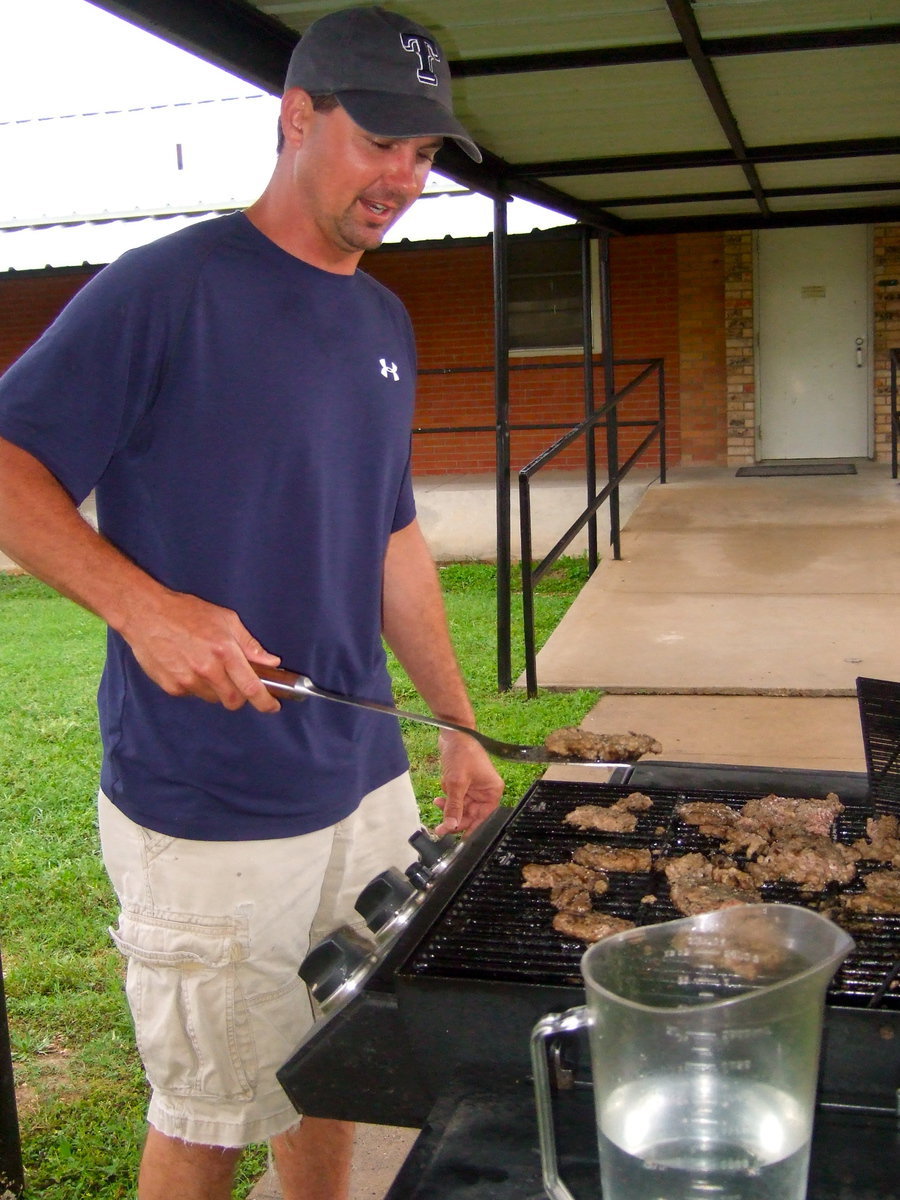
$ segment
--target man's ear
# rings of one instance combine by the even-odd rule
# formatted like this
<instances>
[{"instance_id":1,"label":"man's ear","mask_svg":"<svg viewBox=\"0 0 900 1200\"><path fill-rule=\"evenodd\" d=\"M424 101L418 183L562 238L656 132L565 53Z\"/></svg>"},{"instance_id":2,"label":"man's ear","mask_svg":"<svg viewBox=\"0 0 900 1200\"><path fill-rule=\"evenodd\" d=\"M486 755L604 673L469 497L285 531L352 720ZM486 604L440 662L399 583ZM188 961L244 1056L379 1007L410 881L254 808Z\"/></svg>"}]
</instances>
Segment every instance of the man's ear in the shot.
<instances>
[{"instance_id":1,"label":"man's ear","mask_svg":"<svg viewBox=\"0 0 900 1200\"><path fill-rule=\"evenodd\" d=\"M302 144L307 121L313 110L311 96L303 89L296 87L286 90L282 97L281 108L281 126L286 145L297 147Z\"/></svg>"}]
</instances>

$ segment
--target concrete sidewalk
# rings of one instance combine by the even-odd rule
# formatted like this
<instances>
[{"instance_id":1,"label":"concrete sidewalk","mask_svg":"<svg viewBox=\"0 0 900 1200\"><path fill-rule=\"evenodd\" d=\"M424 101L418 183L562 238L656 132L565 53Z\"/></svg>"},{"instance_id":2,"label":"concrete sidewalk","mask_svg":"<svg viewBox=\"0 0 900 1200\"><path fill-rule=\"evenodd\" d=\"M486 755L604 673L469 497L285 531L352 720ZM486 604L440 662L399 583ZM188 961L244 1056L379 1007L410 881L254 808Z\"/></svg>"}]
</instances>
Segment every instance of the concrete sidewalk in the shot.
<instances>
[{"instance_id":1,"label":"concrete sidewalk","mask_svg":"<svg viewBox=\"0 0 900 1200\"><path fill-rule=\"evenodd\" d=\"M887 467L864 463L856 476L741 478L722 471L674 472L671 484L650 488L622 534L622 562L605 559L538 656L538 678L542 687L599 687L616 692L853 695L858 674L900 679L900 503L900 492Z\"/></svg>"}]
</instances>

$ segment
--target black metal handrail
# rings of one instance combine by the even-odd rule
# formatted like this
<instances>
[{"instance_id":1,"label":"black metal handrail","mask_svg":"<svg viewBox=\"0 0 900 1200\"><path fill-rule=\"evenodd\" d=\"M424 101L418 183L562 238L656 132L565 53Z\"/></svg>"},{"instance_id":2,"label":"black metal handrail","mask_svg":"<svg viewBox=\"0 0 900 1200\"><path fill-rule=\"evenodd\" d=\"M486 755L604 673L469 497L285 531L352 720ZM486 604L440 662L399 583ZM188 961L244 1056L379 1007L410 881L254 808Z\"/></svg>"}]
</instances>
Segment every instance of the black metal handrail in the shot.
<instances>
[{"instance_id":1,"label":"black metal handrail","mask_svg":"<svg viewBox=\"0 0 900 1200\"><path fill-rule=\"evenodd\" d=\"M620 558L620 536L618 494L620 484L653 441L659 438L660 482L666 483L665 371L663 358L647 360L617 360L616 364L645 365L643 370L614 394L606 404L566 433L519 472L520 518L520 542L526 687L529 699L537 695L537 687L534 600L534 587L588 522L594 521L597 511L606 500L610 499L610 541L615 559ZM605 428L607 436L607 461L610 465L608 483L599 491L592 487L587 506L539 563L535 566L532 561L531 479L577 438L590 436L597 427ZM638 385L655 373L657 378L658 414L655 421L642 420L623 421L618 419L617 408ZM617 431L628 426L648 428L648 433L623 465L618 465ZM593 573L597 565L596 546L593 538L589 550L589 573Z\"/></svg>"},{"instance_id":2,"label":"black metal handrail","mask_svg":"<svg viewBox=\"0 0 900 1200\"><path fill-rule=\"evenodd\" d=\"M889 351L890 367L890 406L892 478L896 479L898 475L898 441L900 441L900 409L898 409L898 371L900 371L900 348L893 348Z\"/></svg>"}]
</instances>

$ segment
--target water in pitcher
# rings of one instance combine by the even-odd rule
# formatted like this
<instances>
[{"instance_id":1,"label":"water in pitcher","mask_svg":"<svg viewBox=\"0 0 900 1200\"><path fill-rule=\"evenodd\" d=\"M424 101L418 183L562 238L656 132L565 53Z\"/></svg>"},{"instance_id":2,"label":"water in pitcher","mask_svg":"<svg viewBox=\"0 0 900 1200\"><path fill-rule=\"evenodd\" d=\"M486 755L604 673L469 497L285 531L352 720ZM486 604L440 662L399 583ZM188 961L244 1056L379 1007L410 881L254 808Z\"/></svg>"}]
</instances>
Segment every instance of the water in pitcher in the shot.
<instances>
[{"instance_id":1,"label":"water in pitcher","mask_svg":"<svg viewBox=\"0 0 900 1200\"><path fill-rule=\"evenodd\" d=\"M785 1092L762 1083L703 1073L673 1073L641 1078L615 1089L598 1113L603 1200L804 1200L810 1147L810 1120L806 1108Z\"/></svg>"}]
</instances>

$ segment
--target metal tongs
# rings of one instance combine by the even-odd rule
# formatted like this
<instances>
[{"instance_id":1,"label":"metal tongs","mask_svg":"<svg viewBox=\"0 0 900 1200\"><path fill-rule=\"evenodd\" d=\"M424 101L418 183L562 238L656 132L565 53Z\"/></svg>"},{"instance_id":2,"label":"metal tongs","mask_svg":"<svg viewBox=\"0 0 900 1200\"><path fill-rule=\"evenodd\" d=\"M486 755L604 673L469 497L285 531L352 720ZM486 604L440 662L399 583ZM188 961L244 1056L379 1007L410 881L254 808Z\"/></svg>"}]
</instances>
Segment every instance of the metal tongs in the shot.
<instances>
[{"instance_id":1,"label":"metal tongs","mask_svg":"<svg viewBox=\"0 0 900 1200\"><path fill-rule=\"evenodd\" d=\"M526 763L550 763L560 765L594 766L612 769L635 766L633 762L612 762L565 756L553 753L544 746L519 745L494 739L470 727L425 714L400 709L393 705L332 692L318 686L307 676L284 669L253 664L255 671L270 693L280 699L303 700L311 696L354 707L377 712L465 734L473 738L491 755L501 759Z\"/></svg>"}]
</instances>

